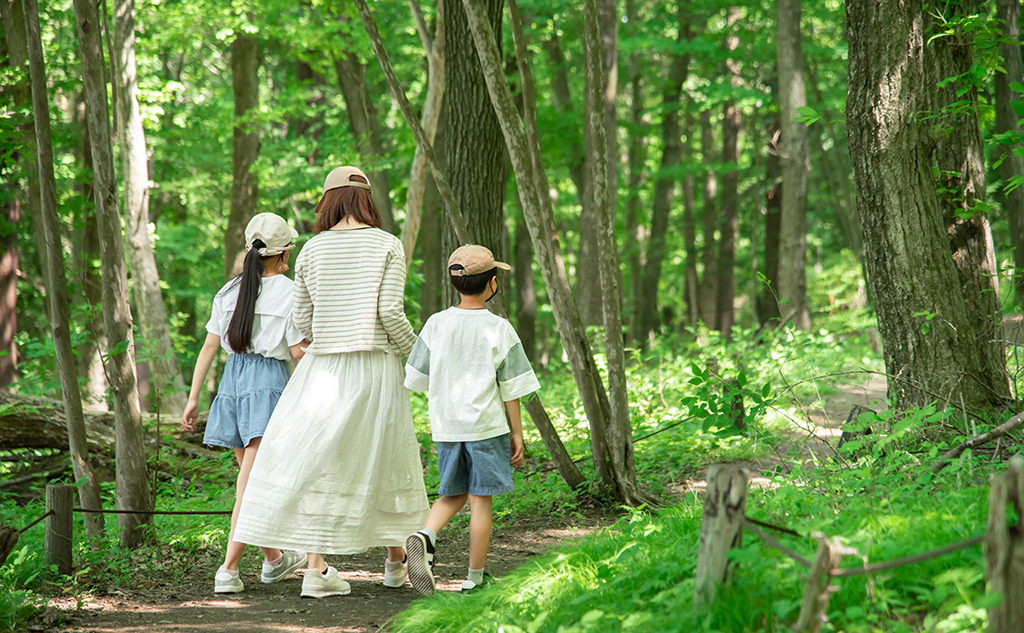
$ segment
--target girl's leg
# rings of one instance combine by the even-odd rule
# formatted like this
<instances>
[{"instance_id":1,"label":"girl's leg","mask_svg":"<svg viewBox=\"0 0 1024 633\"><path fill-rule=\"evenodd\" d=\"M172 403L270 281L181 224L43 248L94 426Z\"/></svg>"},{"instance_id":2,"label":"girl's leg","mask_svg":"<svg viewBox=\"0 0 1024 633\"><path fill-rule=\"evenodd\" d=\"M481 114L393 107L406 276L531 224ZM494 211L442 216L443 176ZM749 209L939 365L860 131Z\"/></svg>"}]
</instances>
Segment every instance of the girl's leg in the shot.
<instances>
[{"instance_id":1,"label":"girl's leg","mask_svg":"<svg viewBox=\"0 0 1024 633\"><path fill-rule=\"evenodd\" d=\"M233 536L240 508L241 502L256 453L260 444L261 438L253 438L245 449L234 449L235 455L239 465L239 472L236 484L236 498L232 513L229 540L223 567L229 570L236 570L240 561L246 544L234 541ZM281 557L281 551L274 548L260 548L267 561L274 561Z\"/></svg>"},{"instance_id":2,"label":"girl's leg","mask_svg":"<svg viewBox=\"0 0 1024 633\"><path fill-rule=\"evenodd\" d=\"M396 547L392 547L388 546L388 561L393 562L401 562L405 560L405 550L403 546Z\"/></svg>"},{"instance_id":3,"label":"girl's leg","mask_svg":"<svg viewBox=\"0 0 1024 633\"><path fill-rule=\"evenodd\" d=\"M455 515L465 506L467 500L472 498L467 494L452 496L441 496L431 507L425 527L433 531L435 534L440 532Z\"/></svg>"},{"instance_id":4,"label":"girl's leg","mask_svg":"<svg viewBox=\"0 0 1024 633\"><path fill-rule=\"evenodd\" d=\"M326 570L327 566L322 554L317 554L307 553L307 561L308 569L316 569L322 572Z\"/></svg>"},{"instance_id":5,"label":"girl's leg","mask_svg":"<svg viewBox=\"0 0 1024 633\"><path fill-rule=\"evenodd\" d=\"M471 515L469 534L469 568L476 570L484 569L492 531L492 496L485 496L469 495Z\"/></svg>"}]
</instances>

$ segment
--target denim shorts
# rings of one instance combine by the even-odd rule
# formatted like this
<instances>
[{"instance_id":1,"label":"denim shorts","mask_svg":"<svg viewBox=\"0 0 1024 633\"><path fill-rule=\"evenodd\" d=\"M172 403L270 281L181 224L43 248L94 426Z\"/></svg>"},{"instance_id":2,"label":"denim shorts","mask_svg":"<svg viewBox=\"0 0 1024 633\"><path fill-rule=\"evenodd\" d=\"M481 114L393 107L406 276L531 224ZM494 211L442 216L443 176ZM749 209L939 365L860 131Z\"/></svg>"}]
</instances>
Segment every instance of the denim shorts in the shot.
<instances>
[{"instance_id":1,"label":"denim shorts","mask_svg":"<svg viewBox=\"0 0 1024 633\"><path fill-rule=\"evenodd\" d=\"M447 496L454 496L466 493L476 496L488 496L510 492L514 490L511 446L509 433L480 441L455 442L438 442L438 463L440 479L439 494Z\"/></svg>"},{"instance_id":2,"label":"denim shorts","mask_svg":"<svg viewBox=\"0 0 1024 633\"><path fill-rule=\"evenodd\" d=\"M289 377L288 365L285 361L249 353L231 353L228 357L215 400L212 404L203 440L204 444L235 449L246 448L252 439L263 436L267 425Z\"/></svg>"}]
</instances>

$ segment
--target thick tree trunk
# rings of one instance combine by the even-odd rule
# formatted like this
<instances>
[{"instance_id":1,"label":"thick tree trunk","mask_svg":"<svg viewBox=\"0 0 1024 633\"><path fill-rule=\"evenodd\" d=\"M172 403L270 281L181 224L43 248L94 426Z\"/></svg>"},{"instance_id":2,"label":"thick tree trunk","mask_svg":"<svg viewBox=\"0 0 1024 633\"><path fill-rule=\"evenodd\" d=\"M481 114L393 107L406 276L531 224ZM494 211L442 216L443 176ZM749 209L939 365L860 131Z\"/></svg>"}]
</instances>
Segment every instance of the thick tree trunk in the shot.
<instances>
[{"instance_id":1,"label":"thick tree trunk","mask_svg":"<svg viewBox=\"0 0 1024 633\"><path fill-rule=\"evenodd\" d=\"M762 305L759 311L762 325L777 322L781 317L778 292L779 252L782 190L781 173L781 162L778 152L779 125L776 118L768 129L768 155L766 161L765 175L766 201L765 206L764 265L763 272L765 279L762 297Z\"/></svg>"},{"instance_id":2,"label":"thick tree trunk","mask_svg":"<svg viewBox=\"0 0 1024 633\"><path fill-rule=\"evenodd\" d=\"M662 97L662 115L661 132L663 149L658 173L655 177L655 189L651 212L651 224L641 287L640 305L637 317L637 343L643 348L658 328L658 289L661 275L673 193L677 180L674 170L682 155L679 118L681 91L689 71L690 53L672 56ZM689 27L685 3L678 3L676 16L679 26L677 43L681 44L689 38Z\"/></svg>"},{"instance_id":3,"label":"thick tree trunk","mask_svg":"<svg viewBox=\"0 0 1024 633\"><path fill-rule=\"evenodd\" d=\"M735 296L735 255L738 226L738 136L740 125L740 113L735 101L727 101L724 106L723 127L723 148L722 161L730 166L722 177L722 203L719 230L716 294L716 328L726 340L731 340L731 330L735 322L734 300Z\"/></svg>"},{"instance_id":4,"label":"thick tree trunk","mask_svg":"<svg viewBox=\"0 0 1024 633\"><path fill-rule=\"evenodd\" d=\"M152 245L148 233L149 218L148 163L143 126L137 98L138 90L135 56L135 0L116 0L114 4L114 47L115 51L114 94L118 104L118 136L124 182L124 198L128 253L137 313L140 320L142 338L146 345L152 385L159 392L149 400L159 399L161 409L175 416L183 411L187 400L180 366L174 349Z\"/></svg>"},{"instance_id":5,"label":"thick tree trunk","mask_svg":"<svg viewBox=\"0 0 1024 633\"><path fill-rule=\"evenodd\" d=\"M24 74L11 88L15 107L23 111L31 111L33 107L28 67L29 61L28 43L26 38L24 10L22 0L8 0L0 5L0 15L2 19L8 54L8 62L12 69L20 69ZM31 117L25 117L20 126L22 132L23 148L22 159L28 182L28 192L27 205L22 206L22 211L27 211L32 223L33 236L38 255L40 271L44 288L49 282L49 268L42 214L39 178L39 169L36 163L36 133ZM51 317L49 302L43 302L49 319Z\"/></svg>"},{"instance_id":6,"label":"thick tree trunk","mask_svg":"<svg viewBox=\"0 0 1024 633\"><path fill-rule=\"evenodd\" d=\"M152 509L134 363L134 345L120 217L118 213L117 185L114 176L113 149L99 29L100 23L95 3L88 0L75 0L74 4L80 48L80 56L94 166L94 197L100 232L100 249L103 278L103 302L105 327L109 341L113 346L107 362L107 371L113 396L117 433L117 468L115 501L117 509L143 511ZM150 515L118 515L121 544L127 547L139 546L148 536L148 530L140 529L153 523Z\"/></svg>"},{"instance_id":7,"label":"thick tree trunk","mask_svg":"<svg viewBox=\"0 0 1024 633\"><path fill-rule=\"evenodd\" d=\"M930 121L922 121L919 114L926 109L929 84L924 62L925 14L921 0L903 3L851 3L847 4L850 64L847 120L858 210L863 232L869 282L873 288L889 383L889 393L900 409L926 405L938 399L940 408L959 405L973 411L1004 403L1004 391L993 386L1005 383L1005 373L992 375L985 350L988 344L975 329L967 304L981 298L965 295L952 255L932 167Z\"/></svg>"},{"instance_id":8,"label":"thick tree trunk","mask_svg":"<svg viewBox=\"0 0 1024 633\"><path fill-rule=\"evenodd\" d=\"M382 165L385 158L383 144L375 118L376 112L370 99L365 77L366 65L360 62L356 53L350 50L344 52L342 57L335 60L335 68L339 84L346 106L346 110L352 133L357 142L362 159L365 163L365 171L372 185L372 194L382 219L382 229L394 233L395 225L390 198L389 172Z\"/></svg>"},{"instance_id":9,"label":"thick tree trunk","mask_svg":"<svg viewBox=\"0 0 1024 633\"><path fill-rule=\"evenodd\" d=\"M490 249L498 260L504 261L507 256L502 247L503 206L507 180L501 177L505 172L505 144L498 119L489 98L478 55L473 43L465 10L459 0L451 0L445 5L444 46L446 57L446 86L444 96L445 138L445 169L460 208L466 211L465 219L467 231L480 244ZM485 0L485 10L499 50L504 0ZM461 244L452 227L446 223L442 230L443 262ZM458 298L450 284L446 284L443 293L446 305L452 305ZM492 302L501 300L500 294Z\"/></svg>"},{"instance_id":10,"label":"thick tree trunk","mask_svg":"<svg viewBox=\"0 0 1024 633\"><path fill-rule=\"evenodd\" d=\"M643 271L641 257L641 245L644 241L638 218L640 203L640 191L644 178L644 165L646 158L647 139L642 86L641 60L638 52L632 51L629 58L630 94L630 130L628 148L628 189L626 205L625 226L626 238L624 248L629 273L630 287L628 306L629 310L628 319L631 343L635 345L641 336L638 325L639 311L641 300ZM638 18L636 0L627 0L627 23L632 35L636 34Z\"/></svg>"},{"instance_id":11,"label":"thick tree trunk","mask_svg":"<svg viewBox=\"0 0 1024 633\"><path fill-rule=\"evenodd\" d=\"M994 77L995 87L996 127L998 133L1019 132L1019 117L1010 103L1023 97L1019 94L1015 95L1010 86L1014 83L1024 84L1024 74L1019 39L1020 0L997 0L997 19L1003 22L1003 40L1000 46L1005 73L996 72ZM1004 144L999 149L1001 154L1000 175L1003 182L1005 200L1003 212L1010 228L1010 239L1014 252L1014 268L1013 281L1016 299L1019 304L1024 304L1024 186L1018 186L1011 189L1009 183L1014 178L1024 178L1024 156L1015 155L1011 146Z\"/></svg>"},{"instance_id":12,"label":"thick tree trunk","mask_svg":"<svg viewBox=\"0 0 1024 633\"><path fill-rule=\"evenodd\" d=\"M427 88L421 123L429 141L436 146L435 139L441 115L445 81L444 58L444 33L443 0L438 0L437 7L438 13L434 36L430 36L422 17L419 6L415 0L410 0L409 4L416 19L427 60ZM402 227L401 236L405 250L407 266L411 266L414 251L422 220L424 200L428 181L427 162L424 152L418 146L414 155L406 198L406 217Z\"/></svg>"},{"instance_id":13,"label":"thick tree trunk","mask_svg":"<svg viewBox=\"0 0 1024 633\"><path fill-rule=\"evenodd\" d=\"M31 79L32 102L36 143L36 161L41 197L41 213L46 246L43 252L47 258L50 275L48 282L53 328L52 332L59 371L72 465L79 491L79 501L85 508L100 508L99 484L93 471L89 457L84 420L70 335L70 315L57 210L56 187L50 127L47 82L42 47L42 39L36 0L24 0L23 28L26 37ZM86 530L90 540L97 541L103 536L103 522L101 516L85 515Z\"/></svg>"},{"instance_id":14,"label":"thick tree trunk","mask_svg":"<svg viewBox=\"0 0 1024 633\"><path fill-rule=\"evenodd\" d=\"M803 61L800 26L801 10L800 0L779 0L776 5L776 37L779 83L779 106L782 135L782 174L784 186L781 215L778 294L782 305L781 311L785 320L792 320L797 329L808 330L811 326L806 277L807 224L808 148L806 124L792 120L798 116L797 109L806 105L806 99L803 76Z\"/></svg>"},{"instance_id":15,"label":"thick tree trunk","mask_svg":"<svg viewBox=\"0 0 1024 633\"><path fill-rule=\"evenodd\" d=\"M940 119L931 122L946 128L935 146L933 164L937 165L939 195L949 245L958 274L975 341L984 360L981 374L972 377L988 389L992 402L1009 403L1010 396L998 285L998 270L988 216L982 205L986 204L985 157L977 110L978 95L975 89L961 81L948 81L943 87L939 83L951 77L961 77L972 71L974 64L973 48L960 45L947 36L927 40L925 51L926 84L930 86L931 109ZM944 30L948 22L939 23L932 13L928 12L927 30ZM964 14L964 5L952 4L947 6L948 12ZM962 108L963 100L969 100L971 107ZM956 15L946 15L951 22Z\"/></svg>"},{"instance_id":16,"label":"thick tree trunk","mask_svg":"<svg viewBox=\"0 0 1024 633\"><path fill-rule=\"evenodd\" d=\"M231 45L231 62L234 108L234 123L232 141L232 163L233 175L228 223L224 238L225 266L225 280L240 274L244 255L244 228L257 211L258 197L258 177L253 168L259 154L259 133L254 117L258 108L258 40L256 36L239 33Z\"/></svg>"},{"instance_id":17,"label":"thick tree trunk","mask_svg":"<svg viewBox=\"0 0 1024 633\"><path fill-rule=\"evenodd\" d=\"M717 216L715 209L715 199L717 195L717 182L715 170L710 166L714 163L713 134L709 110L703 110L700 117L701 131L701 157L707 168L703 184L702 199L702 221L703 243L701 252L702 272L699 287L699 311L700 319L708 329L714 329L717 323L716 311L717 305L717 267L715 231Z\"/></svg>"}]
</instances>

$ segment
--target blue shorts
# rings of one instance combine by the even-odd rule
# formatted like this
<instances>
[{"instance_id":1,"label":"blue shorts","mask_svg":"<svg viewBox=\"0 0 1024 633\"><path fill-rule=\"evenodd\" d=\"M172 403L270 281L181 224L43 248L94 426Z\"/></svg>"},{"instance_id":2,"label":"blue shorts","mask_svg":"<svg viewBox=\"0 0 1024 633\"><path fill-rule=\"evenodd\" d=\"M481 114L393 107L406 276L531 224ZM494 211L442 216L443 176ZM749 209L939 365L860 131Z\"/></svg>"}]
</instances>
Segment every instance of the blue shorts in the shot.
<instances>
[{"instance_id":1,"label":"blue shorts","mask_svg":"<svg viewBox=\"0 0 1024 633\"><path fill-rule=\"evenodd\" d=\"M219 386L217 396L212 404L203 440L204 444L237 449L246 448L252 439L263 436L267 425L289 377L288 365L285 361L249 353L231 353L228 358Z\"/></svg>"},{"instance_id":2,"label":"blue shorts","mask_svg":"<svg viewBox=\"0 0 1024 633\"><path fill-rule=\"evenodd\" d=\"M456 442L438 442L438 465L440 478L439 493L446 496L455 496L467 493L476 496L489 496L513 491L513 469L511 465L512 452L509 433L480 441Z\"/></svg>"}]
</instances>

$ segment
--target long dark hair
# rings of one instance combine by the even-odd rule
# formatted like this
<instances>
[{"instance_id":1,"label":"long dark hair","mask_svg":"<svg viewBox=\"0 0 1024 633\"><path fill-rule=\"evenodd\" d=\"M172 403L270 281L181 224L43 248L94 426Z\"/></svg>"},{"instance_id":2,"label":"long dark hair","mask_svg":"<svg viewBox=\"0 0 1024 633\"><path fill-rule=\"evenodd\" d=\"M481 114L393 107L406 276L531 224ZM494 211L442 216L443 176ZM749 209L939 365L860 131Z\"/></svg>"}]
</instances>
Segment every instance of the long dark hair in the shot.
<instances>
[{"instance_id":1,"label":"long dark hair","mask_svg":"<svg viewBox=\"0 0 1024 633\"><path fill-rule=\"evenodd\" d=\"M264 265L258 250L267 246L263 241L257 238L253 242L244 260L242 273L235 280L240 289L233 314L227 330L227 337L230 347L237 353L245 353L251 348L256 302L261 290Z\"/></svg>"}]
</instances>

